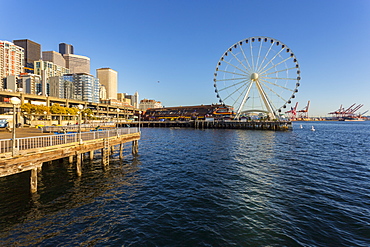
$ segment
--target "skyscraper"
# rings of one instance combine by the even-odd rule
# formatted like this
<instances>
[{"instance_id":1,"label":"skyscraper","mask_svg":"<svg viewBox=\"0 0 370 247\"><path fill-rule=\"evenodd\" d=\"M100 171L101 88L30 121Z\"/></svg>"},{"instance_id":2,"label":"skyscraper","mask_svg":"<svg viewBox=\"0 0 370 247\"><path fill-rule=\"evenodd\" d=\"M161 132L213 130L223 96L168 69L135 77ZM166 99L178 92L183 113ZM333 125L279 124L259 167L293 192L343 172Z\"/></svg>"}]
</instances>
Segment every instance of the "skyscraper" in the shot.
<instances>
[{"instance_id":1,"label":"skyscraper","mask_svg":"<svg viewBox=\"0 0 370 247\"><path fill-rule=\"evenodd\" d=\"M64 54L63 56L66 62L66 67L71 70L69 71L72 73L85 73L90 74L90 58L84 56L72 54Z\"/></svg>"},{"instance_id":2,"label":"skyscraper","mask_svg":"<svg viewBox=\"0 0 370 247\"><path fill-rule=\"evenodd\" d=\"M23 72L24 56L24 50L23 48L18 46L11 42L7 41L0 41L0 80L5 77L9 75L18 75Z\"/></svg>"},{"instance_id":3,"label":"skyscraper","mask_svg":"<svg viewBox=\"0 0 370 247\"><path fill-rule=\"evenodd\" d=\"M59 53L63 54L61 55L68 54L74 54L74 49L72 45L64 43L60 43L59 46Z\"/></svg>"},{"instance_id":4,"label":"skyscraper","mask_svg":"<svg viewBox=\"0 0 370 247\"><path fill-rule=\"evenodd\" d=\"M23 63L25 73L33 73L34 71L34 61L37 61L41 59L41 45L33 41L26 39L23 39L19 40L13 40L13 43L18 46L24 48L24 65Z\"/></svg>"},{"instance_id":5,"label":"skyscraper","mask_svg":"<svg viewBox=\"0 0 370 247\"><path fill-rule=\"evenodd\" d=\"M53 63L57 65L62 67L66 67L66 63L64 57L60 53L53 51L43 51L42 54L42 60L44 61L48 61Z\"/></svg>"},{"instance_id":6,"label":"skyscraper","mask_svg":"<svg viewBox=\"0 0 370 247\"><path fill-rule=\"evenodd\" d=\"M109 68L101 68L96 70L96 74L98 79L99 79L100 84L105 86L107 94L107 99L117 99L117 87L118 75L117 71L114 70Z\"/></svg>"}]
</instances>

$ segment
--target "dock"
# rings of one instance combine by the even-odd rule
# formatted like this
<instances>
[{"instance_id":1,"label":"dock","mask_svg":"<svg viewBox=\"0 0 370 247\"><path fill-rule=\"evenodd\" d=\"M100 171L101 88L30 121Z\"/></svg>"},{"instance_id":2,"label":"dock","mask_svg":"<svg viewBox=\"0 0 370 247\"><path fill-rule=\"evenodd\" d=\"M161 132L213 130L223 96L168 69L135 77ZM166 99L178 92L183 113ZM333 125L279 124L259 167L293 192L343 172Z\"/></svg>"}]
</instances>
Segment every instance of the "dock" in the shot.
<instances>
[{"instance_id":1,"label":"dock","mask_svg":"<svg viewBox=\"0 0 370 247\"><path fill-rule=\"evenodd\" d=\"M196 120L192 121L141 121L122 123L118 124L121 126L125 126L130 125L130 126L151 127L181 127L199 129L235 129L258 130L268 130L279 131L292 130L292 122L288 121L252 121L229 120L225 120L203 121Z\"/></svg>"},{"instance_id":2,"label":"dock","mask_svg":"<svg viewBox=\"0 0 370 247\"><path fill-rule=\"evenodd\" d=\"M78 176L82 176L82 169L81 167L83 156L87 153L90 159L94 159L94 151L98 150L102 150L102 166L107 166L109 163L109 157L114 146L119 145L119 157L123 159L123 146L125 143L132 142L132 155L138 155L138 142L140 135L138 128L115 128L115 129L77 133L55 134L45 134L38 136L15 138L15 147L13 151L13 144L11 139L0 139L0 177L8 176L31 170L30 179L30 188L31 192L37 192L37 173L42 170L43 163L61 159L68 158L70 163L76 165L76 172Z\"/></svg>"}]
</instances>

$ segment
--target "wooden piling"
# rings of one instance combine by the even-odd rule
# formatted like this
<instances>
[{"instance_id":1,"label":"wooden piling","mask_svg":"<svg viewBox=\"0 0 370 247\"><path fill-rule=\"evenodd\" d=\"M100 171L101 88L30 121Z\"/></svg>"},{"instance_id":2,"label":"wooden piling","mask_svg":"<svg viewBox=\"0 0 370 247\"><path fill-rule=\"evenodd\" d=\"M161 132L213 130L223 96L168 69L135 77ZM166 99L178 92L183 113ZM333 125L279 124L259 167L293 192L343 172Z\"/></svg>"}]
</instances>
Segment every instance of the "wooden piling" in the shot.
<instances>
[{"instance_id":1,"label":"wooden piling","mask_svg":"<svg viewBox=\"0 0 370 247\"><path fill-rule=\"evenodd\" d=\"M37 168L33 168L35 169L31 169L30 180L30 189L31 193L33 193L37 192Z\"/></svg>"},{"instance_id":2,"label":"wooden piling","mask_svg":"<svg viewBox=\"0 0 370 247\"><path fill-rule=\"evenodd\" d=\"M76 172L78 176L81 176L82 174L82 157L81 153L77 153L76 158Z\"/></svg>"}]
</instances>

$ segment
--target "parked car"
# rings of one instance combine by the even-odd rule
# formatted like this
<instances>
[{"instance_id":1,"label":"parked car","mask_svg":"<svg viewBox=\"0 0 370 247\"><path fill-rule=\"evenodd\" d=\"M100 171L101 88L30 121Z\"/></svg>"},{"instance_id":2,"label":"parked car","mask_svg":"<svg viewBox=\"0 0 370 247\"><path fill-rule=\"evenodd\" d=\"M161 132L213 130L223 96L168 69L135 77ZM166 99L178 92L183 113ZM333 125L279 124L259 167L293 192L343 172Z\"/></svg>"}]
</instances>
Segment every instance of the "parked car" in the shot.
<instances>
[{"instance_id":1,"label":"parked car","mask_svg":"<svg viewBox=\"0 0 370 247\"><path fill-rule=\"evenodd\" d=\"M0 119L0 128L7 128L8 126L8 120L6 119Z\"/></svg>"}]
</instances>

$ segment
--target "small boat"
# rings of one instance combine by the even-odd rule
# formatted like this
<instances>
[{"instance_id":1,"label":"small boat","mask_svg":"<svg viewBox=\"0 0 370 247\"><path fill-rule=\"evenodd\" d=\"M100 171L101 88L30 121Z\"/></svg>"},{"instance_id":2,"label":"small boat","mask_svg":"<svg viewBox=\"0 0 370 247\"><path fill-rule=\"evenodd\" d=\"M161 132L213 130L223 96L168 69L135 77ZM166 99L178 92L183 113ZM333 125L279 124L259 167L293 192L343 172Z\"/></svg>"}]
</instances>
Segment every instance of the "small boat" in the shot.
<instances>
[{"instance_id":1,"label":"small boat","mask_svg":"<svg viewBox=\"0 0 370 247\"><path fill-rule=\"evenodd\" d=\"M313 125L311 128L311 131L315 131L315 129Z\"/></svg>"},{"instance_id":2,"label":"small boat","mask_svg":"<svg viewBox=\"0 0 370 247\"><path fill-rule=\"evenodd\" d=\"M300 129L303 129L303 127L304 126L300 125Z\"/></svg>"}]
</instances>

